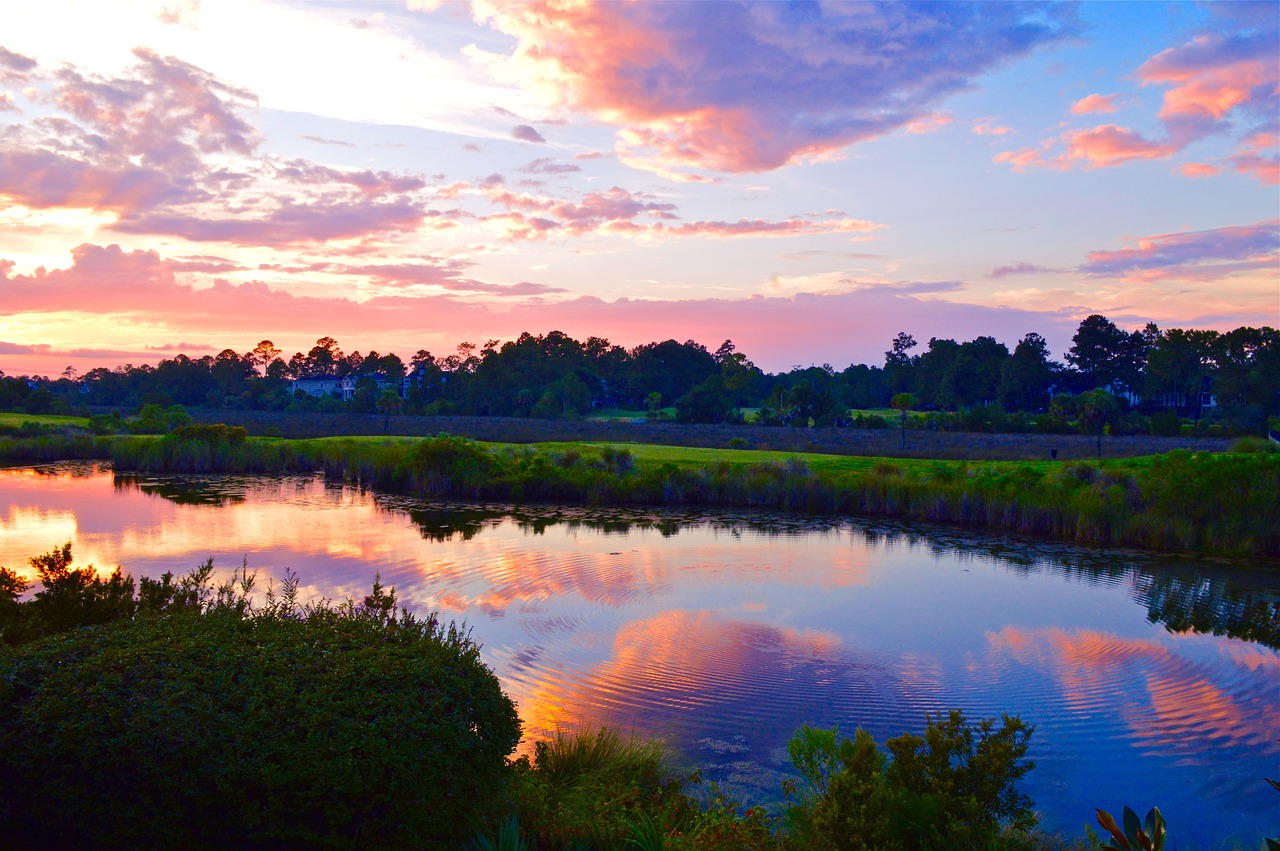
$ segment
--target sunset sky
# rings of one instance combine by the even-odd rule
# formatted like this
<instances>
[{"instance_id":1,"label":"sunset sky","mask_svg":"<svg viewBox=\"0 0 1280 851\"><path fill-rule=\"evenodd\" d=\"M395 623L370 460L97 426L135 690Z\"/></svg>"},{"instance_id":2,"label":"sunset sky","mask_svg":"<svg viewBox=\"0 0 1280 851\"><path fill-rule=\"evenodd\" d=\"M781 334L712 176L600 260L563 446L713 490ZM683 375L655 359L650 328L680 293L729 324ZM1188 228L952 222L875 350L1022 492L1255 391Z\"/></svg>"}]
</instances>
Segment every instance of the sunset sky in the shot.
<instances>
[{"instance_id":1,"label":"sunset sky","mask_svg":"<svg viewBox=\"0 0 1280 851\"><path fill-rule=\"evenodd\" d=\"M727 338L768 372L816 364L880 363L894 333L967 339L986 333L1010 345L1036 330L1060 358L1081 318L1099 312L1126 328L1280 326L1280 12L1276 2L1020 4L445 2L267 2L263 0L5 0L0 39L0 371L44 374L249 349L268 338L290 355L332 335L345 351L450 354L457 344L559 330L581 339L596 335L626 346L672 338L717 346Z\"/></svg>"}]
</instances>

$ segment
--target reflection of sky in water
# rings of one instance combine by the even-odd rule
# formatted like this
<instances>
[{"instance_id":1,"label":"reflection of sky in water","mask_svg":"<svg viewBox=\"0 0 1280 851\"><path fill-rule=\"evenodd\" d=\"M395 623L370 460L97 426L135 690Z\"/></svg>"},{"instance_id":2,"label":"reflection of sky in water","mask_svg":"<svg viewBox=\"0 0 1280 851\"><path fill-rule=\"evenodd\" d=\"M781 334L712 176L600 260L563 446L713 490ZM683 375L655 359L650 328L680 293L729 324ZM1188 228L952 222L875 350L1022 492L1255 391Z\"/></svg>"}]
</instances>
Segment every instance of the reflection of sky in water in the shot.
<instances>
[{"instance_id":1,"label":"reflection of sky in water","mask_svg":"<svg viewBox=\"0 0 1280 851\"><path fill-rule=\"evenodd\" d=\"M666 736L701 765L755 799L775 799L786 739L798 724L864 726L881 738L921 727L923 712L961 705L972 717L1010 712L1037 725L1027 790L1045 812L1049 826L1078 833L1094 808L1161 806L1180 841L1206 847L1233 832L1249 847L1261 844L1262 831L1280 832L1280 807L1262 777L1275 776L1280 755L1280 653L1261 645L1205 635L1170 634L1135 600L1134 575L1149 583L1159 572L1135 573L1133 556L1118 570L1066 569L1099 561L1097 554L1055 546L1038 562L1016 566L948 531L938 530L955 549L910 534L869 539L853 524L813 524L811 530L778 535L747 521L656 527L650 522L607 534L587 524L548 524L473 511L461 533L448 531L449 517L406 499L383 500L313 479L219 480L187 495L171 480L116 487L109 473L55 476L0 470L0 565L24 567L27 558L72 539L77 564L122 565L135 576L184 571L211 556L224 572L245 560L263 579L297 571L305 594L339 599L363 596L376 572L416 611L437 609L468 622L533 733L587 721Z\"/></svg>"}]
</instances>

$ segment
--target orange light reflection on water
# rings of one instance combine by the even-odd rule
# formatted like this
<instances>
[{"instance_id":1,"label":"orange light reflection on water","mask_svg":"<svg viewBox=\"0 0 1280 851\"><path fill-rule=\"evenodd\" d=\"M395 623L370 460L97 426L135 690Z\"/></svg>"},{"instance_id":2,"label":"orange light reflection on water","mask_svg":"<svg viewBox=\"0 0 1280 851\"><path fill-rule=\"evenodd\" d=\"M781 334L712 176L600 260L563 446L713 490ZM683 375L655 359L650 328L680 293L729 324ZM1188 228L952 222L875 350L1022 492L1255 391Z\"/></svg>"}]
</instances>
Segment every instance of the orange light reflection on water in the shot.
<instances>
[{"instance_id":1,"label":"orange light reflection on water","mask_svg":"<svg viewBox=\"0 0 1280 851\"><path fill-rule=\"evenodd\" d=\"M1165 641L1121 638L1098 630L1024 629L1009 627L988 636L991 656L1008 655L1058 680L1065 699L1076 711L1121 717L1144 750L1194 753L1227 746L1252 748L1279 753L1280 708L1278 680L1257 677L1255 670L1280 667L1280 654L1263 647L1204 641L1195 635L1172 635ZM1218 657L1211 666L1201 663L1192 652L1207 649Z\"/></svg>"}]
</instances>

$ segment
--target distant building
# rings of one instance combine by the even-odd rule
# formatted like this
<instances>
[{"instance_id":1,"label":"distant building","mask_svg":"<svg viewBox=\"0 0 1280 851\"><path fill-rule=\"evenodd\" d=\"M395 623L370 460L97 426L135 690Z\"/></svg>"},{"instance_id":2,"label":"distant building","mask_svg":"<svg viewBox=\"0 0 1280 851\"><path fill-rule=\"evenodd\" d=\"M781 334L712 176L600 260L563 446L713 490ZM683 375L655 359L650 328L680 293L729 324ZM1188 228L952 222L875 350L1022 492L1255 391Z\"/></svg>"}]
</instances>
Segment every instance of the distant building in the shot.
<instances>
[{"instance_id":1,"label":"distant building","mask_svg":"<svg viewBox=\"0 0 1280 851\"><path fill-rule=\"evenodd\" d=\"M1124 399L1132 406L1144 406L1150 409L1179 411L1193 409L1196 405L1195 394L1188 395L1183 393L1159 393L1141 394L1121 385L1113 383L1105 389L1112 394ZM1199 407L1203 410L1217 407L1215 395L1207 390L1200 393Z\"/></svg>"},{"instance_id":2,"label":"distant building","mask_svg":"<svg viewBox=\"0 0 1280 851\"><path fill-rule=\"evenodd\" d=\"M316 376L296 379L291 382L291 394L295 395L300 390L310 396L319 397L335 396L348 401L354 396L356 378L352 377Z\"/></svg>"},{"instance_id":3,"label":"distant building","mask_svg":"<svg viewBox=\"0 0 1280 851\"><path fill-rule=\"evenodd\" d=\"M340 377L332 376L316 376L296 379L291 382L290 390L291 395L300 390L310 396L319 397L334 396L348 402L354 397L358 383L363 379L370 379L379 394L385 388L392 388L403 398L407 389L407 381L390 380L384 373Z\"/></svg>"}]
</instances>

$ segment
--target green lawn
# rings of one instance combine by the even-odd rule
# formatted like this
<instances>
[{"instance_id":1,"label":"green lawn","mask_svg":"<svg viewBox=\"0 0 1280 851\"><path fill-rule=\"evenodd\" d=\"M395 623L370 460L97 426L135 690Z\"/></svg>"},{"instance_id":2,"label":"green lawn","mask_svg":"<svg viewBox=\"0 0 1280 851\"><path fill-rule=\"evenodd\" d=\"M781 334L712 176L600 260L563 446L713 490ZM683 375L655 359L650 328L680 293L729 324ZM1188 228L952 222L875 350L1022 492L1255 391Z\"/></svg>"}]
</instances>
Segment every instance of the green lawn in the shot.
<instances>
[{"instance_id":1,"label":"green lawn","mask_svg":"<svg viewBox=\"0 0 1280 851\"><path fill-rule=\"evenodd\" d=\"M838 474L863 473L888 466L907 472L936 469L939 464L951 467L967 466L995 470L1032 468L1043 472L1060 467L1062 462L1046 461L962 461L923 459L884 458L875 456L855 456L764 450L707 448L617 442L613 441L589 442L551 442L532 444L535 448L553 451L597 449L603 446L626 447L640 463L673 463L678 466L695 469L722 462L739 465L797 458L803 461L815 472ZM519 444L487 443L488 447L495 449ZM1126 459L1129 465L1141 459Z\"/></svg>"},{"instance_id":2,"label":"green lawn","mask_svg":"<svg viewBox=\"0 0 1280 851\"><path fill-rule=\"evenodd\" d=\"M88 427L88 419L83 417L50 415L38 415L23 413L12 413L0 412L0 426L19 427L25 422L33 422L44 425Z\"/></svg>"}]
</instances>

